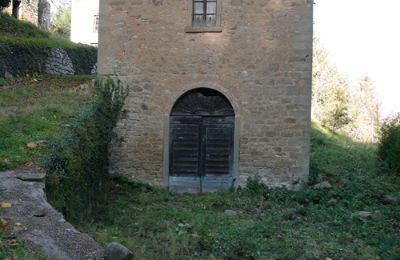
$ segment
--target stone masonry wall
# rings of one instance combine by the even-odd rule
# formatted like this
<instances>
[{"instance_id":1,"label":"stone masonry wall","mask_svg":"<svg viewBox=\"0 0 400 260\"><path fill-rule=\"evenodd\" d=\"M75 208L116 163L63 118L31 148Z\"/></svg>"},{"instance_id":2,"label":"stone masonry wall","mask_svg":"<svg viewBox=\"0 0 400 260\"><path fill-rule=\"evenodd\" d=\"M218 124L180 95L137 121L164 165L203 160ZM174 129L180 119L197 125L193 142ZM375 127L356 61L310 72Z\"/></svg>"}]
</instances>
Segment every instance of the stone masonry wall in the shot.
<instances>
[{"instance_id":1,"label":"stone masonry wall","mask_svg":"<svg viewBox=\"0 0 400 260\"><path fill-rule=\"evenodd\" d=\"M307 179L309 170L309 150L312 54L312 0L226 0L222 1L221 33L185 33L185 27L190 25L189 19L188 0L100 0L99 52L99 74L116 76L130 86L130 93L125 105L124 114L116 129L120 139L111 147L111 171L125 174L135 179L158 185L164 184L163 159L164 137L170 111L175 101L188 90L199 87L213 88L223 93L230 101L240 122L237 126L240 131L238 185L244 185L248 176L259 176L264 183L271 186L284 185L289 187Z\"/></svg>"},{"instance_id":2,"label":"stone masonry wall","mask_svg":"<svg viewBox=\"0 0 400 260\"><path fill-rule=\"evenodd\" d=\"M38 6L39 0L29 0L31 1L25 0L21 0L20 6L19 9L19 15L18 19L30 22L36 25L38 25ZM9 7L4 10L5 13L12 14L13 2L12 0L11 1L11 3Z\"/></svg>"},{"instance_id":3,"label":"stone masonry wall","mask_svg":"<svg viewBox=\"0 0 400 260\"><path fill-rule=\"evenodd\" d=\"M34 45L21 44L10 42L2 42L0 45L0 77L10 79L17 77L39 73L45 73L55 75L82 74L97 74L97 49L91 46L83 46L67 48L53 48Z\"/></svg>"}]
</instances>

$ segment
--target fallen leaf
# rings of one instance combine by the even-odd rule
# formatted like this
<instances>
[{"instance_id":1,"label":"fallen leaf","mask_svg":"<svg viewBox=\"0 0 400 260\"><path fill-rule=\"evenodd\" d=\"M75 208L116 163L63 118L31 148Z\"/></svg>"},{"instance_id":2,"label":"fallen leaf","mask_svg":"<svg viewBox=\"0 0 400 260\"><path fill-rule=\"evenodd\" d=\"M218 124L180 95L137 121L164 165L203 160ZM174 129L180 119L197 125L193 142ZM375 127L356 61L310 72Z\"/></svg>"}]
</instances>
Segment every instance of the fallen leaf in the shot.
<instances>
[{"instance_id":1,"label":"fallen leaf","mask_svg":"<svg viewBox=\"0 0 400 260\"><path fill-rule=\"evenodd\" d=\"M35 164L32 162L28 162L24 164L26 165L24 166L31 167Z\"/></svg>"},{"instance_id":2,"label":"fallen leaf","mask_svg":"<svg viewBox=\"0 0 400 260\"><path fill-rule=\"evenodd\" d=\"M5 228L7 226L8 222L8 221L3 218L0 218L0 228Z\"/></svg>"},{"instance_id":3,"label":"fallen leaf","mask_svg":"<svg viewBox=\"0 0 400 260\"><path fill-rule=\"evenodd\" d=\"M18 245L18 241L15 239L9 239L11 240L7 240L7 244L10 246L17 246Z\"/></svg>"},{"instance_id":4,"label":"fallen leaf","mask_svg":"<svg viewBox=\"0 0 400 260\"><path fill-rule=\"evenodd\" d=\"M4 157L0 157L0 161L3 161L4 163L8 163L11 161L9 159Z\"/></svg>"},{"instance_id":5,"label":"fallen leaf","mask_svg":"<svg viewBox=\"0 0 400 260\"><path fill-rule=\"evenodd\" d=\"M33 148L31 149L37 148L38 144L34 142L31 142L27 144L28 149L29 148Z\"/></svg>"},{"instance_id":6,"label":"fallen leaf","mask_svg":"<svg viewBox=\"0 0 400 260\"><path fill-rule=\"evenodd\" d=\"M2 202L1 204L1 208L6 209L7 208L11 208L12 206L12 204L7 202Z\"/></svg>"}]
</instances>

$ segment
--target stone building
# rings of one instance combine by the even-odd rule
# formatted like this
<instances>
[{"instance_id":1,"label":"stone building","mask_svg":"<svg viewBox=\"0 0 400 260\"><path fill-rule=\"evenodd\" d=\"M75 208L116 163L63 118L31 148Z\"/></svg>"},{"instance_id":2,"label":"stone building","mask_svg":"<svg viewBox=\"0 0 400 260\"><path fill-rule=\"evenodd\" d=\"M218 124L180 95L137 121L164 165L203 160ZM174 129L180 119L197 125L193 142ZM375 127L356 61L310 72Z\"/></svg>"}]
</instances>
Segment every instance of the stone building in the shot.
<instances>
[{"instance_id":1,"label":"stone building","mask_svg":"<svg viewBox=\"0 0 400 260\"><path fill-rule=\"evenodd\" d=\"M97 47L98 39L98 33L99 11L99 0L72 0L71 19L71 41L78 43L89 44Z\"/></svg>"},{"instance_id":2,"label":"stone building","mask_svg":"<svg viewBox=\"0 0 400 260\"><path fill-rule=\"evenodd\" d=\"M98 71L100 75L116 77L129 86L129 95L126 101L122 117L115 129L119 137L111 147L110 158L111 170L151 184L168 186L171 190L190 191L211 191L245 184L249 177L257 176L261 181L270 186L285 186L290 188L307 180L309 172L309 157L313 16L313 0L100 0L100 15Z\"/></svg>"},{"instance_id":3,"label":"stone building","mask_svg":"<svg viewBox=\"0 0 400 260\"><path fill-rule=\"evenodd\" d=\"M48 30L50 25L50 3L46 0L11 0L10 6L2 11L7 13L20 20L27 21L32 23L37 26L41 27L43 29Z\"/></svg>"}]
</instances>

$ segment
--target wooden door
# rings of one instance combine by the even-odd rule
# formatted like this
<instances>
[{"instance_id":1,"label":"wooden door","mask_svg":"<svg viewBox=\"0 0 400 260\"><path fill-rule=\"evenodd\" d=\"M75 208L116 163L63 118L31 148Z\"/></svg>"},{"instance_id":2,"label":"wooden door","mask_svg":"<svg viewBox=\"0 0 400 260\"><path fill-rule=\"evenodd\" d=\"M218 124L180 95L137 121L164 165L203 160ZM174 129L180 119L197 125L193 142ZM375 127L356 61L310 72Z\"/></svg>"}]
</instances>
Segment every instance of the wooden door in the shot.
<instances>
[{"instance_id":1,"label":"wooden door","mask_svg":"<svg viewBox=\"0 0 400 260\"><path fill-rule=\"evenodd\" d=\"M233 156L234 117L181 116L171 117L170 148L170 188L173 190L193 192L212 191L222 189L226 189L232 186L233 182L232 174Z\"/></svg>"},{"instance_id":2,"label":"wooden door","mask_svg":"<svg viewBox=\"0 0 400 260\"><path fill-rule=\"evenodd\" d=\"M171 112L170 123L169 172L168 180L170 190L185 192L190 192L213 191L221 189L227 189L233 185L234 116L234 110L227 98L217 91L205 88L201 88L192 90L183 95L175 104Z\"/></svg>"}]
</instances>

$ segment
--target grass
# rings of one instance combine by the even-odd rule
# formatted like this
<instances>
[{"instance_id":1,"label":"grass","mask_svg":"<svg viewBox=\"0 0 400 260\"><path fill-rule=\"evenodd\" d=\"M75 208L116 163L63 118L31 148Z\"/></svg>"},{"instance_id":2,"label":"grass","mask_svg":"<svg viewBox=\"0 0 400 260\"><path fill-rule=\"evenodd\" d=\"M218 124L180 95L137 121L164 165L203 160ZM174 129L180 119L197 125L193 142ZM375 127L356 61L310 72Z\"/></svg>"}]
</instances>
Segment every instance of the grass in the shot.
<instances>
[{"instance_id":1,"label":"grass","mask_svg":"<svg viewBox=\"0 0 400 260\"><path fill-rule=\"evenodd\" d=\"M314 124L312 134L311 165L310 185L300 192L293 192L282 189L269 189L254 180L250 181L248 187L223 193L191 195L187 194L173 194L164 189L131 182L121 177L113 176L107 204L98 211L95 218L80 226L81 230L89 233L103 245L113 241L119 241L134 251L137 258L142 259L305 259L313 258L352 259L398 259L400 255L400 211L398 205L388 205L381 202L384 195L400 196L400 178L381 166L377 160L375 145L357 143L346 137L334 133ZM40 140L50 141L64 135L62 131L71 118L92 96L91 89L78 87L82 83L88 82L92 77L59 77L42 76L34 78L25 78L14 82L0 81L0 169L9 169L25 165L38 164L42 156L47 154L48 146L39 145L35 148L26 147L28 143L44 144ZM33 254L21 245L10 246L6 228L0 228L0 258L16 256L20 259L33 259ZM314 189L311 185L328 180L334 187L326 190ZM374 214L372 218L360 219L351 215L358 211L368 211ZM237 212L237 216L226 216L225 209Z\"/></svg>"},{"instance_id":2,"label":"grass","mask_svg":"<svg viewBox=\"0 0 400 260\"><path fill-rule=\"evenodd\" d=\"M7 14L0 12L0 42L8 42L21 44L26 45L33 45L45 47L56 47L60 48L65 47L69 47L86 46L82 44L76 44L69 41L59 36L51 34L45 31L41 30L34 25L28 22L18 20L11 16Z\"/></svg>"},{"instance_id":3,"label":"grass","mask_svg":"<svg viewBox=\"0 0 400 260\"><path fill-rule=\"evenodd\" d=\"M87 86L81 88L81 84L88 83L94 77L88 76L40 76L36 77L25 78L10 82L4 81L0 85L0 170L12 169L17 167L39 165L42 157L47 155L51 141L62 136L65 128L70 120L70 117L76 114L81 107L92 97L93 91Z\"/></svg>"},{"instance_id":4,"label":"grass","mask_svg":"<svg viewBox=\"0 0 400 260\"><path fill-rule=\"evenodd\" d=\"M320 258L347 259L398 259L400 255L400 211L397 205L386 205L381 202L381 197L386 194L400 196L400 177L392 174L380 166L376 159L376 146L357 143L348 138L334 133L313 124L311 161L312 169L311 184L326 180L333 184L333 188L326 190L315 189L310 185L300 192L291 192L284 189L269 189L254 180L250 181L248 187L224 193L204 194L195 195L170 193L166 190L128 181L121 177L113 177L112 190L108 195L108 204L97 213L96 218L81 229L92 234L103 246L112 241L118 241L133 250L139 259L296 259ZM374 213L371 219L360 219L351 215L358 211L368 211ZM236 211L238 216L228 216L223 212L228 209Z\"/></svg>"}]
</instances>

